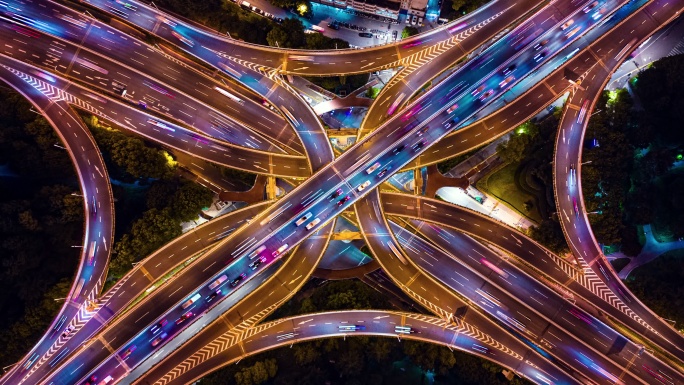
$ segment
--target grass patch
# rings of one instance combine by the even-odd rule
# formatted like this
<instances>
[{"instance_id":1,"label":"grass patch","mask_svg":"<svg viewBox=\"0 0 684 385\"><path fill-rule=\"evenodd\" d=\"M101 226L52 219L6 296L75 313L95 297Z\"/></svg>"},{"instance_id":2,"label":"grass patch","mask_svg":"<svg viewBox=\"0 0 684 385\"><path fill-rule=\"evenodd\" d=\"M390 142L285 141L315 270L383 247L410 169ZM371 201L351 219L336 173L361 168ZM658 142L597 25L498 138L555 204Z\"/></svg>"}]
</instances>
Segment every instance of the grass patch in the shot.
<instances>
[{"instance_id":1,"label":"grass patch","mask_svg":"<svg viewBox=\"0 0 684 385\"><path fill-rule=\"evenodd\" d=\"M477 184L477 188L496 198L504 204L536 223L540 223L542 219L537 210L532 206L535 198L533 195L526 193L518 188L515 182L515 175L520 163L509 163L496 170L480 180Z\"/></svg>"},{"instance_id":2,"label":"grass patch","mask_svg":"<svg viewBox=\"0 0 684 385\"><path fill-rule=\"evenodd\" d=\"M366 96L371 99L375 99L377 97L381 90L381 87L372 87L367 90Z\"/></svg>"}]
</instances>

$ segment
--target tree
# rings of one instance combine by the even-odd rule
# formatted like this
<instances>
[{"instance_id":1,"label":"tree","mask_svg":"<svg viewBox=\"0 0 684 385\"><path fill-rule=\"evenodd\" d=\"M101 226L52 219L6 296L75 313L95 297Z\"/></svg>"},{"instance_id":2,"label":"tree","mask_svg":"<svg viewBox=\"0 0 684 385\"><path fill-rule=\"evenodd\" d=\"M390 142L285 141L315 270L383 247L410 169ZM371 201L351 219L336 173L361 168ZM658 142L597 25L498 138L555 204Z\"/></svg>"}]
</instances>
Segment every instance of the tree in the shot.
<instances>
[{"instance_id":1,"label":"tree","mask_svg":"<svg viewBox=\"0 0 684 385\"><path fill-rule=\"evenodd\" d=\"M407 38L411 36L417 35L419 32L418 28L411 26L406 26L402 31L401 38L403 39Z\"/></svg>"},{"instance_id":2,"label":"tree","mask_svg":"<svg viewBox=\"0 0 684 385\"><path fill-rule=\"evenodd\" d=\"M184 182L173 196L171 207L171 212L174 217L175 218L182 222L189 221L197 218L202 208L207 207L212 203L213 192L207 188L198 184L190 182Z\"/></svg>"},{"instance_id":3,"label":"tree","mask_svg":"<svg viewBox=\"0 0 684 385\"><path fill-rule=\"evenodd\" d=\"M565 238L559 223L557 221L550 219L544 219L538 226L530 228L530 237L555 253L563 253L569 251Z\"/></svg>"},{"instance_id":4,"label":"tree","mask_svg":"<svg viewBox=\"0 0 684 385\"><path fill-rule=\"evenodd\" d=\"M114 245L114 251L115 257L110 264L111 276L118 277L130 269L132 263L141 259L171 240L181 234L181 228L177 221L170 216L167 210L150 209L143 214L143 217L134 222L131 231L123 236L121 240Z\"/></svg>"},{"instance_id":5,"label":"tree","mask_svg":"<svg viewBox=\"0 0 684 385\"><path fill-rule=\"evenodd\" d=\"M283 48L303 48L306 42L303 23L298 19L286 18L281 25L275 26L272 30L268 32L267 37L268 44L272 46L277 46Z\"/></svg>"}]
</instances>

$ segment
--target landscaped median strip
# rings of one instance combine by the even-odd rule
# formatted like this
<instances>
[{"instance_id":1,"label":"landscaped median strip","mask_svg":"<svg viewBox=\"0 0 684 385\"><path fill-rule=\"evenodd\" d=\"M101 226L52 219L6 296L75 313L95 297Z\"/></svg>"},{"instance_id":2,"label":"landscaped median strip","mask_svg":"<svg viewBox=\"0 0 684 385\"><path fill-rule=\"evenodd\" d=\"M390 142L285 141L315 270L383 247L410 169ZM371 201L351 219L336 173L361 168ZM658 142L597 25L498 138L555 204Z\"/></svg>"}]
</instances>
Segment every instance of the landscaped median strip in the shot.
<instances>
[{"instance_id":1,"label":"landscaped median strip","mask_svg":"<svg viewBox=\"0 0 684 385\"><path fill-rule=\"evenodd\" d=\"M171 270L156 281L147 289L136 298L121 312L117 316L117 318L124 314L153 292L174 278L176 274L180 272L198 259L214 246L213 244L201 250Z\"/></svg>"}]
</instances>

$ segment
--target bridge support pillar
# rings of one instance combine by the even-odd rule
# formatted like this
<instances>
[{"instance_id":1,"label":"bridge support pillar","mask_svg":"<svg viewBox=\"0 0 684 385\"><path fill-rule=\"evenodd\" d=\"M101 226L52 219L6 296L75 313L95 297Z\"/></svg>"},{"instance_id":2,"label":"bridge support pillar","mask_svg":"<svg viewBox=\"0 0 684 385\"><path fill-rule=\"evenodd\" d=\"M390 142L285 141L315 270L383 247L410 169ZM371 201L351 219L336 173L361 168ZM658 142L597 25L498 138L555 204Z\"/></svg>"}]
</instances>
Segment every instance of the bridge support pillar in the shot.
<instances>
[{"instance_id":1,"label":"bridge support pillar","mask_svg":"<svg viewBox=\"0 0 684 385\"><path fill-rule=\"evenodd\" d=\"M266 183L266 191L267 199L270 200L275 200L277 197L277 193L276 178L273 176L268 176Z\"/></svg>"},{"instance_id":2,"label":"bridge support pillar","mask_svg":"<svg viewBox=\"0 0 684 385\"><path fill-rule=\"evenodd\" d=\"M422 195L423 178L422 177L421 168L417 168L413 170L414 172L414 194L418 195Z\"/></svg>"}]
</instances>

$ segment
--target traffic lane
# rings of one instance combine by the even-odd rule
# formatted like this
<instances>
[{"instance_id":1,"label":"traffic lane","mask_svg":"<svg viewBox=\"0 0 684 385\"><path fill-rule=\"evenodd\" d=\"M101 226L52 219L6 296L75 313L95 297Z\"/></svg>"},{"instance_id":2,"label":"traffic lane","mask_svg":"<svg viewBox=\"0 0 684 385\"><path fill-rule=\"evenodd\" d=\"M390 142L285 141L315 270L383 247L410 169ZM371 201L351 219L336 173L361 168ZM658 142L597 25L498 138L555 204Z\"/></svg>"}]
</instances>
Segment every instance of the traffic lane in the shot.
<instances>
[{"instance_id":1,"label":"traffic lane","mask_svg":"<svg viewBox=\"0 0 684 385\"><path fill-rule=\"evenodd\" d=\"M356 215L365 240L379 263L401 290L405 292L429 311L446 318L452 318L457 310L464 309L463 313L458 315L458 322L476 328L488 338L495 335L497 342L506 347L515 346L521 342L490 319L475 309L469 308L461 298L452 291L428 276L407 257L392 233L379 205L379 192L375 190L355 205Z\"/></svg>"},{"instance_id":2,"label":"traffic lane","mask_svg":"<svg viewBox=\"0 0 684 385\"><path fill-rule=\"evenodd\" d=\"M80 107L88 109L103 120L115 123L119 128L128 130L165 145L201 158L211 162L250 172L264 174L286 175L298 177L305 177L309 175L309 169L307 161L302 157L264 153L241 147L236 147L225 143L215 142L179 127L164 123L165 128L160 128L159 120L149 118L145 112L117 99L102 96L97 98L105 101L93 99L80 99L75 102ZM62 89L68 88L71 95L77 95L89 92L80 85L54 77L55 82L49 85ZM4 56L1 61L30 75L35 70L25 64Z\"/></svg>"},{"instance_id":3,"label":"traffic lane","mask_svg":"<svg viewBox=\"0 0 684 385\"><path fill-rule=\"evenodd\" d=\"M146 324L139 319L129 319L124 325L120 317L109 328L116 326L118 334L104 332L97 339L104 341L113 352L103 360L98 356L96 360L91 360L90 356L79 353L71 357L60 367L58 371L46 377L45 382L53 382L57 384L70 384L77 382L80 377L82 382L88 377L95 375L101 378L111 375L115 378L119 378L126 374L129 368L133 368L153 350L151 345L145 343L150 338L148 329L153 323ZM152 313L160 318L149 317L157 323L164 319L169 322L161 328L172 337L178 330L176 322L181 313L194 312L188 321L182 323L183 328L198 328L199 323L203 322L206 311L201 305L199 301L183 310L179 307L172 310L170 314L158 315L158 310L162 313L169 309L158 303L162 298L153 295L148 297L152 303L146 303L144 311L149 312L142 317ZM248 292L256 288L267 279L266 275L260 275L240 286L240 290L236 290L229 294L225 301L219 302L223 306L228 307L236 303ZM175 279L181 284L193 281L193 285L197 283L194 278L182 273ZM139 307L128 312L127 316L138 311ZM132 327L131 323L137 323L138 327ZM108 339L107 335L111 335L113 339Z\"/></svg>"},{"instance_id":4,"label":"traffic lane","mask_svg":"<svg viewBox=\"0 0 684 385\"><path fill-rule=\"evenodd\" d=\"M124 36L121 32L98 22L93 22L86 35L54 42L47 35L29 39L32 43L59 43L59 47L53 47L43 50L50 59L43 62L47 67L57 69L82 81L120 96L121 87L111 87L110 82L128 87L128 96L135 105L141 100L148 104L150 108L161 114L170 115L203 132L229 142L260 149L282 152L279 147L275 147L266 140L281 141L289 152L304 151L292 130L282 131L287 125L283 118L275 114L252 100L247 90L231 86L231 91L242 97L243 103L238 103L228 98L210 97L218 94L212 87L227 87L176 60L171 60L169 56L151 48L131 37ZM214 121L213 125L196 124L191 120L200 112L204 114L210 113L201 103L214 106L220 110L210 112L217 116L206 121ZM16 57L34 61L39 47L33 47L30 53L20 48L22 52L15 52ZM42 14L42 19L55 24L70 24L57 17L49 17ZM72 46L69 41L79 45L78 58L72 57L76 47ZM16 41L18 34L8 29L9 37ZM255 122L255 127L244 127L246 122ZM67 63L51 62L55 57ZM98 52L105 51L109 57L105 58ZM215 130L214 126L224 126L222 130ZM138 91L137 101L131 97ZM88 52L89 48L98 53ZM225 130L229 128L230 132L226 135Z\"/></svg>"},{"instance_id":5,"label":"traffic lane","mask_svg":"<svg viewBox=\"0 0 684 385\"><path fill-rule=\"evenodd\" d=\"M168 244L135 267L131 274L125 277L103 297L109 299L105 305L98 312L98 317L91 318L87 323L83 333L75 333L62 349L69 349L74 350L102 327L101 322L107 322L117 316L121 316L120 311L141 294L148 286L188 257L206 246L199 241L205 237L207 242L212 242L223 237L233 229L240 226L242 222L261 211L269 203L265 202L235 212L236 216L229 214L187 233ZM170 291L168 282L163 290ZM142 307L146 300L137 305ZM130 327L133 321L126 321ZM230 228L225 232L227 224ZM39 372L35 375L47 374ZM171 259L174 255L178 258Z\"/></svg>"},{"instance_id":6,"label":"traffic lane","mask_svg":"<svg viewBox=\"0 0 684 385\"><path fill-rule=\"evenodd\" d=\"M482 13L487 15L487 19L481 18L466 23L469 28L497 15L495 21L487 23L467 36L459 38L457 44L430 60L429 66L418 67L405 77L403 81L392 83L384 87L376 102L372 104L368 111L360 129L358 137L363 137L372 129L380 125L385 118L390 104L402 93L410 95L433 78L464 57L468 53L478 48L482 43L490 40L503 29L543 3L533 0L519 2L512 5L504 1L495 2ZM457 36L461 35L466 27L453 32ZM571 2L567 0L556 5L562 8L562 4ZM414 41L407 41L403 45L412 45ZM462 24L458 21L456 27ZM410 67L403 70L408 71Z\"/></svg>"},{"instance_id":7,"label":"traffic lane","mask_svg":"<svg viewBox=\"0 0 684 385\"><path fill-rule=\"evenodd\" d=\"M565 141L565 136L559 138L558 156L567 156L556 167L556 175L557 193L560 209L564 212L563 219L564 227L577 238L579 242L574 242L571 236L569 243L577 253L590 263L602 255L592 236L586 215L577 218L575 205L576 201L582 202L578 192L581 191L581 181L578 175L576 185L567 183L567 171L572 162L579 163L583 134L584 121L577 118L579 112L574 109L567 109L561 124L562 133L566 133L569 140ZM666 325L648 309L642 304L620 283L607 263L593 263L592 268L598 277L608 285L616 296L621 299L647 323L658 328L671 352L681 358L681 344L675 342L681 340L681 335ZM599 67L597 76L592 77L584 92L577 93L572 100L578 100L584 105L582 100L595 99L594 95L598 94L602 88L605 76L601 76ZM661 8L660 4L654 4L642 11L642 23L646 24L650 17ZM611 52L607 51L601 57L609 68L617 67L622 58L612 57ZM644 39L649 33L634 36ZM666 17L667 13L661 12L659 17ZM569 227L566 222L572 223ZM578 170L581 165L577 164ZM576 124L580 125L575 129ZM584 238L585 242L580 241Z\"/></svg>"},{"instance_id":8,"label":"traffic lane","mask_svg":"<svg viewBox=\"0 0 684 385\"><path fill-rule=\"evenodd\" d=\"M247 338L240 344L233 345L218 355L202 363L198 368L175 377L171 374L165 377L169 384L191 383L211 372L245 357L271 349L311 339L361 335L408 339L441 344L483 357L511 369L531 379L551 378L558 383L568 384L577 382L557 368L545 362L535 367L533 361L523 361L509 355L493 352L470 337L462 333L458 333L454 327L447 325L445 329L440 319L422 315L389 311L359 311L350 310L326 313L307 314L268 323L254 335ZM338 326L356 324L366 326L365 330L345 333L339 331ZM413 333L398 335L394 330L394 326L401 326L403 322L417 331ZM531 355L521 347L521 355ZM294 333L298 334L288 339L286 338Z\"/></svg>"},{"instance_id":9,"label":"traffic lane","mask_svg":"<svg viewBox=\"0 0 684 385\"><path fill-rule=\"evenodd\" d=\"M259 75L255 77L244 77L240 79L245 85L262 94L268 94L270 90L277 86L272 80L265 76ZM290 130L284 129L279 132L276 130L278 135L275 139L278 141L291 144L293 146L299 145ZM317 119L308 119L309 129L317 129L322 132L323 128ZM98 22L93 23L105 29L111 34L120 34L122 33ZM292 106L304 102L296 98L287 98L286 104ZM56 9L77 18L82 17L78 15L71 15L74 11L66 9L60 9L59 7L54 9ZM210 58L217 58L215 53L204 50L204 53L209 53ZM65 23L63 20L57 19L55 23L61 23L69 27L69 23ZM38 13L34 17L41 19L48 16ZM209 60L208 62L213 65L217 65L217 60ZM256 106L263 101L260 98ZM79 42L80 38L74 41ZM257 122L262 119L256 119ZM319 143L319 145L323 144L324 142ZM269 124L263 123L267 126ZM56 33L58 32L50 31Z\"/></svg>"},{"instance_id":10,"label":"traffic lane","mask_svg":"<svg viewBox=\"0 0 684 385\"><path fill-rule=\"evenodd\" d=\"M477 147L483 143L494 139L538 113L545 106L562 95L570 86L569 80L576 79L596 63L596 58L589 52L582 51L536 86L519 95L510 90L505 93L503 97L504 103L497 113L489 116L485 116L483 121L459 129L434 146L428 151L421 155L418 161L406 168L412 168L436 163L456 154L460 154ZM607 33L622 36L621 28L628 29L622 26ZM615 45L623 39L613 40L603 40L600 44L610 44ZM530 82L529 78L522 80L522 83ZM597 53L602 49L598 46Z\"/></svg>"},{"instance_id":11,"label":"traffic lane","mask_svg":"<svg viewBox=\"0 0 684 385\"><path fill-rule=\"evenodd\" d=\"M545 275L553 279L560 288L564 287L594 305L632 330L648 339L660 341L670 347L671 342L659 334L636 321L602 296L598 296L580 283L575 266L557 258L551 259L552 254L526 236L499 223L473 212L445 202L423 198L425 204L415 202L417 198L404 194L383 193L383 208L388 215L405 216L422 219L430 222L453 228L458 231L464 232L483 241L490 242L518 257L524 262L520 267L525 268L534 268L531 275L538 275L540 280ZM559 269L559 263L563 265L563 269ZM568 274L575 271L572 276ZM594 308L588 308L589 312Z\"/></svg>"},{"instance_id":12,"label":"traffic lane","mask_svg":"<svg viewBox=\"0 0 684 385\"><path fill-rule=\"evenodd\" d=\"M135 367L151 353L153 349L144 343L148 337L147 333L137 334L134 340L126 342L119 350L117 354L122 355L121 350L124 349L127 351L133 349L128 357L124 357L127 362L127 366L131 368ZM265 280L269 278L281 263L279 261L274 264L271 264L268 272L261 274L255 279L247 281L231 294L233 298L237 298L238 301L242 301L242 298L261 286ZM297 271L301 271L297 277L289 277L287 269L278 270L283 279L294 278L287 284L290 285L298 281L300 285L304 283L306 278L302 279L302 273L303 261L298 259L289 265L294 267L293 276ZM120 368L116 365L116 361L110 357L102 368L99 368L94 372L98 375L108 373L117 373L120 375ZM202 308L194 311L195 315L190 320L202 317L204 323L207 323L207 317L204 316L207 310ZM200 277L200 281L195 282L189 285L177 279L173 283L182 285L175 290L177 291L184 287L197 285L205 277ZM233 301L229 300L227 301L222 301L219 306L223 307L226 310L234 305ZM185 309L175 311L176 316L191 310L189 309L197 309L194 303ZM172 324L171 326L163 326L162 329L170 335L179 331L165 329L174 328ZM324 247L327 243L327 238L321 240L320 237L316 237L317 241ZM175 316L170 316L167 314L159 319L172 320ZM189 277L196 280L197 272ZM194 328L194 325L184 325L184 327ZM252 262L250 260L243 260L244 264ZM309 261L311 266L311 272L315 264ZM253 303L250 305L257 306L262 302ZM246 312L241 312L238 317L244 316ZM203 268L202 272L206 271L210 266ZM226 282L217 287L225 287ZM156 337L150 337L148 343ZM142 349L138 349L139 346L147 346ZM145 322L139 319L135 322ZM269 265L268 260L264 264ZM202 294L203 297L209 292ZM154 300L156 305L158 300ZM236 270L240 271L239 266ZM167 307L163 304L162 308ZM291 290L292 295L295 292ZM79 375L83 374L82 370ZM148 305L145 309L149 309ZM222 314L222 311L217 314ZM323 254L321 253L318 258Z\"/></svg>"},{"instance_id":13,"label":"traffic lane","mask_svg":"<svg viewBox=\"0 0 684 385\"><path fill-rule=\"evenodd\" d=\"M608 355L620 366L627 368L633 363L638 367L645 365L665 373L672 378L684 379L680 373L650 355L638 354L640 347L627 339L610 327L566 300L541 282L533 278L480 243L465 235L448 228L441 228L420 221L412 220L410 224L430 241L449 253L449 257L455 259L468 266L473 271L477 271L498 287L514 294L516 298L525 299L524 303L543 314L553 323L565 330L571 331L573 336L586 343L603 354ZM488 292L498 298L496 289ZM477 261L479 255L486 259Z\"/></svg>"},{"instance_id":14,"label":"traffic lane","mask_svg":"<svg viewBox=\"0 0 684 385\"><path fill-rule=\"evenodd\" d=\"M117 73L130 79L131 85L137 85L135 79L147 76L154 78L164 86L175 88L198 101L174 101L181 109L190 104L194 110L184 112L187 117L206 110L202 107L207 105L217 108L223 116L223 120L228 119L236 122L230 126L231 132L235 131L254 148L261 148L257 139L249 141L250 137L262 135L278 144L284 144L289 152L303 152L303 147L292 130L283 131L287 124L284 118L276 114L253 100L252 92L234 84L221 83L201 73L191 70L177 61L171 60L165 55L129 37L120 36L119 44L112 47L111 40L105 36L122 33L106 25L95 24L103 30L98 30L87 35L83 44L92 47L101 47L107 49L109 54L118 53L115 57L121 63L125 63L133 69L140 71L145 70L145 74ZM215 87L226 88L245 102L239 103L227 97L222 97L215 92ZM216 135L208 126L203 130L209 134ZM162 98L164 97L150 92L151 98ZM101 44L101 39L106 39L106 47ZM88 52L97 60L99 56ZM223 121L217 119L217 126Z\"/></svg>"},{"instance_id":15,"label":"traffic lane","mask_svg":"<svg viewBox=\"0 0 684 385\"><path fill-rule=\"evenodd\" d=\"M248 295L241 301L222 314L218 322L214 322L199 333L193 336L189 343L180 346L160 362L146 362L144 366L153 365L150 370L145 370L142 366L131 373L131 378L140 381L147 381L151 383L161 380L190 357L209 346L213 346L215 340L219 340L237 326L243 324L247 319L252 324L265 317L278 305L290 298L308 279L325 251L335 223L331 223L314 234L302 243L282 265L276 272L273 267L263 275L271 276L269 281ZM195 365L201 363L194 362L189 371L196 371ZM220 353L212 349L211 355ZM183 373L189 368L184 365ZM229 349L230 344L222 346ZM204 359L210 359L206 355Z\"/></svg>"},{"instance_id":16,"label":"traffic lane","mask_svg":"<svg viewBox=\"0 0 684 385\"><path fill-rule=\"evenodd\" d=\"M616 378L630 361L616 362L612 356L609 360L595 347L583 341L593 342L595 332L582 323L573 324L571 329L564 328L544 314L560 315L560 320L564 319L564 309L555 308L550 304L535 308L533 301L522 301L501 289L500 285L493 285L491 280L485 280L460 259L451 257L397 225L393 224L391 228L400 240L408 255L427 272L438 279L445 285L460 293L478 305L482 310L512 329L522 334L524 339L530 339L541 345L545 345L548 352L563 362L570 363L578 373L586 374L584 365L575 365L573 353L578 352L612 373L612 378ZM599 381L603 380L603 372L597 369L597 373L592 373L591 379ZM458 250L466 253L467 257L474 258L468 250ZM632 378L628 383L636 383L636 378Z\"/></svg>"},{"instance_id":17,"label":"traffic lane","mask_svg":"<svg viewBox=\"0 0 684 385\"><path fill-rule=\"evenodd\" d=\"M226 54L247 60L259 65L277 68L287 61L288 51L269 47L263 47L228 39L200 26L196 26L192 23L177 16L169 17L176 20L172 23L155 25L152 21L156 14L162 14L157 9L139 9L134 12L128 12L128 19L152 29L159 29L172 25L187 37L202 44L208 44L213 43ZM314 74L321 74L365 72L376 70L378 66L391 64L397 58L397 51L406 51L405 55L411 52L411 48L404 48L406 41L400 43L392 44L361 50L311 52L315 65L322 68L311 68L301 75ZM505 2L497 2L480 12L473 13L458 21L476 24L483 18L492 13L500 12ZM450 37L449 30L445 27L433 30L427 33L409 40L411 42L418 40L432 41L436 44ZM100 1L89 1L104 10L109 11L105 7L106 2ZM359 68L362 62L371 63L371 68ZM378 60L377 64L370 60Z\"/></svg>"},{"instance_id":18,"label":"traffic lane","mask_svg":"<svg viewBox=\"0 0 684 385\"><path fill-rule=\"evenodd\" d=\"M99 294L103 280L103 275L108 265L113 235L113 202L111 190L103 160L92 138L81 120L64 102L52 103L42 94L35 92L29 85L18 78L6 68L0 66L0 77L24 96L39 110L56 132L66 147L79 178L79 185L84 198L85 231L79 267L68 297L75 299L66 301L43 336L26 355L26 361L36 353L42 357L51 345L61 338L62 328L71 324L71 320L80 311L79 306L85 301L88 294L92 292ZM23 373L14 371L5 377L4 383L14 375L23 376ZM86 281L82 288L77 287L81 277ZM29 366L29 370L42 362L35 362ZM81 292L87 295L81 296ZM65 320L60 324L61 319Z\"/></svg>"},{"instance_id":19,"label":"traffic lane","mask_svg":"<svg viewBox=\"0 0 684 385\"><path fill-rule=\"evenodd\" d=\"M320 120L313 110L302 98L293 95L291 91L284 87L278 87L272 90L270 97L273 102L279 101L284 104L279 104L280 108L287 108L301 124L295 127L294 131L303 145L309 162L313 172L320 170L326 165L334 161L335 157L328 136L323 128Z\"/></svg>"},{"instance_id":20,"label":"traffic lane","mask_svg":"<svg viewBox=\"0 0 684 385\"><path fill-rule=\"evenodd\" d=\"M242 222L255 215L269 204L265 202L257 205L248 207L225 215L215 220L211 221L172 241L135 266L133 270L119 281L115 286L101 297L108 300L98 311L97 315L87 320L85 324L71 334L67 343L59 348L53 355L62 350L67 349L74 351L78 346L91 337L112 319L120 315L122 310L147 289L151 283L155 282L178 264L183 262L187 257L197 252L209 242L213 242L226 235L222 232L229 232L240 226ZM33 374L34 378L40 378L48 373L39 371Z\"/></svg>"}]
</instances>

